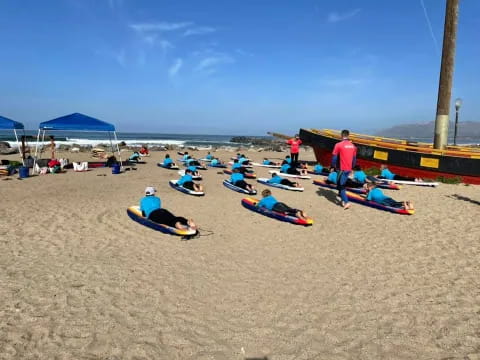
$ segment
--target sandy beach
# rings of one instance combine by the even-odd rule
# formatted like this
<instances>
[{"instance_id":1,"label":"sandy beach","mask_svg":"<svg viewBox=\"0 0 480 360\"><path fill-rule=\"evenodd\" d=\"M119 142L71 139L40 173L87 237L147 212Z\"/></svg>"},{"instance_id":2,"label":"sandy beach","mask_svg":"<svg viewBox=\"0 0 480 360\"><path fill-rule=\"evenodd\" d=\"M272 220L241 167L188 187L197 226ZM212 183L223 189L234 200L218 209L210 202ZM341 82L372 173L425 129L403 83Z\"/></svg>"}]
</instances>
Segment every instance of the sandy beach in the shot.
<instances>
[{"instance_id":1,"label":"sandy beach","mask_svg":"<svg viewBox=\"0 0 480 360\"><path fill-rule=\"evenodd\" d=\"M178 178L177 172L156 167L166 152L156 152L136 169L114 176L107 167L78 174L70 170L63 174L38 176L19 181L15 175L8 181L0 180L0 359L227 359L305 360L310 359L480 359L480 186L442 185L437 188L404 187L398 192L384 190L397 200L412 200L416 206L416 215L400 216L354 204L347 212L336 204L336 193L313 185L311 180L300 180L306 191L300 193L271 189L276 198L305 211L316 220L312 227L302 227L280 222L247 210L239 203L244 196L223 187L222 180L227 177L216 170L202 171L207 196L197 199L169 188L168 180ZM203 236L189 241L156 232L129 219L125 208L137 204L147 185L155 186L165 208L196 221ZM253 160L283 158L283 153L245 152ZM71 160L90 159L88 154L58 154ZM300 159L314 160L312 151L301 153ZM216 152L221 159L228 160L234 153ZM258 176L268 177L268 169L256 168ZM18 156L1 156L6 159L18 160ZM206 152L191 152L201 158Z\"/></svg>"}]
</instances>

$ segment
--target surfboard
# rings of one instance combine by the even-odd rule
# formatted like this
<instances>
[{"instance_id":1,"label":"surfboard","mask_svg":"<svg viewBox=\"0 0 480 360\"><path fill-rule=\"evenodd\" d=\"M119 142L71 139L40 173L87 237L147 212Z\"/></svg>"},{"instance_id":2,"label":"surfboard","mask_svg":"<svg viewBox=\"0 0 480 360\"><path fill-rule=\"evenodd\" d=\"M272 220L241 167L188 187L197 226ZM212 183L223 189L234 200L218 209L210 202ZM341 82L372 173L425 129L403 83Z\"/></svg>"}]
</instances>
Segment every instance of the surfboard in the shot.
<instances>
[{"instance_id":1,"label":"surfboard","mask_svg":"<svg viewBox=\"0 0 480 360\"><path fill-rule=\"evenodd\" d=\"M252 162L251 164L255 166L261 167L272 168L281 168L281 165L267 165L259 163Z\"/></svg>"},{"instance_id":2,"label":"surfboard","mask_svg":"<svg viewBox=\"0 0 480 360\"><path fill-rule=\"evenodd\" d=\"M203 196L206 194L203 192L199 192L191 190L179 185L177 185L177 181L179 180L169 180L169 183L171 187L181 192L189 195L198 196Z\"/></svg>"},{"instance_id":3,"label":"surfboard","mask_svg":"<svg viewBox=\"0 0 480 360\"><path fill-rule=\"evenodd\" d=\"M256 178L256 174L253 172L246 172L243 174L245 178L254 179ZM227 175L231 175L233 173L231 169L226 169L222 171Z\"/></svg>"},{"instance_id":4,"label":"surfboard","mask_svg":"<svg viewBox=\"0 0 480 360\"><path fill-rule=\"evenodd\" d=\"M197 175L199 176L192 176L193 180L202 180L202 175ZM185 170L179 170L178 173L180 176L184 176L185 174Z\"/></svg>"},{"instance_id":5,"label":"surfboard","mask_svg":"<svg viewBox=\"0 0 480 360\"><path fill-rule=\"evenodd\" d=\"M210 162L212 161L212 159L202 158L200 159L199 160L199 161Z\"/></svg>"},{"instance_id":6,"label":"surfboard","mask_svg":"<svg viewBox=\"0 0 480 360\"><path fill-rule=\"evenodd\" d=\"M251 195L256 195L258 191L254 190L251 192L247 190L240 187L238 187L233 184L228 180L224 180L223 183L224 186L232 190L237 192L246 194Z\"/></svg>"},{"instance_id":7,"label":"surfboard","mask_svg":"<svg viewBox=\"0 0 480 360\"><path fill-rule=\"evenodd\" d=\"M297 217L287 215L283 213L280 213L264 208L257 207L256 205L260 200L253 198L244 198L241 202L244 207L252 211L256 212L265 216L273 218L282 221L287 222L298 225L309 226L313 225L313 219L310 218L306 219L301 219Z\"/></svg>"},{"instance_id":8,"label":"surfboard","mask_svg":"<svg viewBox=\"0 0 480 360\"><path fill-rule=\"evenodd\" d=\"M297 175L284 173L277 171L273 170L269 170L269 173L273 174L274 173L278 174L280 176L296 178L301 179L311 179L311 176L305 175Z\"/></svg>"},{"instance_id":9,"label":"surfboard","mask_svg":"<svg viewBox=\"0 0 480 360\"><path fill-rule=\"evenodd\" d=\"M418 186L431 187L436 187L440 184L437 182L417 182L413 181L397 180L381 179L377 178L377 181L379 181L383 183L390 183L408 185Z\"/></svg>"},{"instance_id":10,"label":"surfboard","mask_svg":"<svg viewBox=\"0 0 480 360\"><path fill-rule=\"evenodd\" d=\"M198 230L188 229L182 229L182 230L162 224L159 224L152 221L143 216L142 212L140 210L139 206L130 206L127 210L127 215L133 220L141 224L154 230L159 231L166 234L181 236L191 236L196 234Z\"/></svg>"},{"instance_id":11,"label":"surfboard","mask_svg":"<svg viewBox=\"0 0 480 360\"><path fill-rule=\"evenodd\" d=\"M337 185L335 184L327 183L326 180L316 179L314 181L313 179L313 184L323 187L328 188L333 190L337 190ZM346 187L346 190L350 191L354 193L361 194L366 194L367 190L362 187L358 188Z\"/></svg>"},{"instance_id":12,"label":"surfboard","mask_svg":"<svg viewBox=\"0 0 480 360\"><path fill-rule=\"evenodd\" d=\"M227 165L223 164L215 164L217 165L208 164L207 166L215 168L227 168Z\"/></svg>"},{"instance_id":13,"label":"surfboard","mask_svg":"<svg viewBox=\"0 0 480 360\"><path fill-rule=\"evenodd\" d=\"M163 165L163 163L157 163L157 166L161 167L165 169L173 170L177 170L180 168L176 165L169 167Z\"/></svg>"},{"instance_id":14,"label":"surfboard","mask_svg":"<svg viewBox=\"0 0 480 360\"><path fill-rule=\"evenodd\" d=\"M398 214L405 215L413 215L415 212L415 210L408 210L402 209L386 206L376 202L366 200L365 196L359 195L361 194L354 193L350 191L346 191L347 196L350 201L381 210Z\"/></svg>"},{"instance_id":15,"label":"surfboard","mask_svg":"<svg viewBox=\"0 0 480 360\"><path fill-rule=\"evenodd\" d=\"M252 168L252 165L248 164L249 165L241 165L242 167L247 168ZM235 162L231 161L227 163L230 165L233 165L234 163Z\"/></svg>"},{"instance_id":16,"label":"surfboard","mask_svg":"<svg viewBox=\"0 0 480 360\"><path fill-rule=\"evenodd\" d=\"M269 183L268 180L270 179L266 178L260 178L256 180L258 182L265 185L270 186L281 189L293 191L297 191L301 192L305 190L304 189L303 187L293 187L282 184Z\"/></svg>"}]
</instances>

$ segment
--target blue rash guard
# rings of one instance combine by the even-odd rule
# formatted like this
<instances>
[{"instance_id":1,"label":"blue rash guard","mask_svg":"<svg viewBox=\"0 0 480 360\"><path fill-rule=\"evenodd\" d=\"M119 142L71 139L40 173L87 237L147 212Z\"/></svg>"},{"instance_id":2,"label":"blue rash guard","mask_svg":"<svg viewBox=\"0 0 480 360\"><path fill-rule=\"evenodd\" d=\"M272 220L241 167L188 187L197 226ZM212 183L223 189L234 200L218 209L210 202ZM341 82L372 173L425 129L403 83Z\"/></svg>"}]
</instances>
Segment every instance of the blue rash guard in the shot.
<instances>
[{"instance_id":1,"label":"blue rash guard","mask_svg":"<svg viewBox=\"0 0 480 360\"><path fill-rule=\"evenodd\" d=\"M187 167L187 169L193 171L191 172L195 172L197 171L197 167L192 165L191 165Z\"/></svg>"},{"instance_id":2,"label":"blue rash guard","mask_svg":"<svg viewBox=\"0 0 480 360\"><path fill-rule=\"evenodd\" d=\"M331 172L328 177L327 180L335 184L337 184L337 180L338 176L336 172Z\"/></svg>"},{"instance_id":3,"label":"blue rash guard","mask_svg":"<svg viewBox=\"0 0 480 360\"><path fill-rule=\"evenodd\" d=\"M288 163L283 165L282 164L280 171L282 173L288 173L288 169L290 169L290 165Z\"/></svg>"},{"instance_id":4,"label":"blue rash guard","mask_svg":"<svg viewBox=\"0 0 480 360\"><path fill-rule=\"evenodd\" d=\"M144 215L148 218L152 211L162 208L161 207L161 201L159 197L153 196L146 196L141 199L140 204L140 210L146 214Z\"/></svg>"},{"instance_id":5,"label":"blue rash guard","mask_svg":"<svg viewBox=\"0 0 480 360\"><path fill-rule=\"evenodd\" d=\"M394 174L388 169L383 169L381 172L381 176L387 179L392 180L394 179L395 174Z\"/></svg>"},{"instance_id":6,"label":"blue rash guard","mask_svg":"<svg viewBox=\"0 0 480 360\"><path fill-rule=\"evenodd\" d=\"M239 173L233 173L230 178L230 182L233 184L234 184L238 181L244 180L244 178L243 174Z\"/></svg>"},{"instance_id":7,"label":"blue rash guard","mask_svg":"<svg viewBox=\"0 0 480 360\"><path fill-rule=\"evenodd\" d=\"M274 205L278 202L272 195L265 197L262 199L257 203L257 207L263 207L269 210L272 210Z\"/></svg>"},{"instance_id":8,"label":"blue rash guard","mask_svg":"<svg viewBox=\"0 0 480 360\"><path fill-rule=\"evenodd\" d=\"M219 163L217 159L213 159L211 162L212 167L213 166L218 165L218 163Z\"/></svg>"},{"instance_id":9,"label":"blue rash guard","mask_svg":"<svg viewBox=\"0 0 480 360\"><path fill-rule=\"evenodd\" d=\"M129 158L129 160L136 160L141 157L140 156L140 155L136 153L132 154Z\"/></svg>"},{"instance_id":10,"label":"blue rash guard","mask_svg":"<svg viewBox=\"0 0 480 360\"><path fill-rule=\"evenodd\" d=\"M186 161L189 156L188 154L183 156L183 160Z\"/></svg>"},{"instance_id":11,"label":"blue rash guard","mask_svg":"<svg viewBox=\"0 0 480 360\"><path fill-rule=\"evenodd\" d=\"M237 168L241 168L243 166L239 163L233 163L232 167L231 169L233 170Z\"/></svg>"},{"instance_id":12,"label":"blue rash guard","mask_svg":"<svg viewBox=\"0 0 480 360\"><path fill-rule=\"evenodd\" d=\"M263 165L271 165L271 161L267 160L263 160Z\"/></svg>"},{"instance_id":13,"label":"blue rash guard","mask_svg":"<svg viewBox=\"0 0 480 360\"><path fill-rule=\"evenodd\" d=\"M187 175L183 175L177 182L177 186L178 185L182 186L184 183L189 182L193 182L193 179L191 175L189 174L185 174Z\"/></svg>"},{"instance_id":14,"label":"blue rash guard","mask_svg":"<svg viewBox=\"0 0 480 360\"><path fill-rule=\"evenodd\" d=\"M313 173L320 174L323 172L323 166L319 164L315 165L313 171L315 172Z\"/></svg>"},{"instance_id":15,"label":"blue rash guard","mask_svg":"<svg viewBox=\"0 0 480 360\"><path fill-rule=\"evenodd\" d=\"M367 200L372 201L379 203L382 203L384 200L390 198L386 196L385 196L382 191L378 188L372 188L374 189L370 190L367 196Z\"/></svg>"},{"instance_id":16,"label":"blue rash guard","mask_svg":"<svg viewBox=\"0 0 480 360\"><path fill-rule=\"evenodd\" d=\"M285 158L285 161L289 164L291 164L291 158Z\"/></svg>"},{"instance_id":17,"label":"blue rash guard","mask_svg":"<svg viewBox=\"0 0 480 360\"><path fill-rule=\"evenodd\" d=\"M282 179L283 180L280 176L277 175L268 180L268 183L277 184L281 184Z\"/></svg>"},{"instance_id":18,"label":"blue rash guard","mask_svg":"<svg viewBox=\"0 0 480 360\"><path fill-rule=\"evenodd\" d=\"M354 171L354 180L360 183L364 184L366 181L367 176L366 175L363 171L359 170L361 171Z\"/></svg>"},{"instance_id":19,"label":"blue rash guard","mask_svg":"<svg viewBox=\"0 0 480 360\"><path fill-rule=\"evenodd\" d=\"M205 158L209 160L213 159L213 155L209 154L205 157Z\"/></svg>"},{"instance_id":20,"label":"blue rash guard","mask_svg":"<svg viewBox=\"0 0 480 360\"><path fill-rule=\"evenodd\" d=\"M172 159L170 158L165 158L163 164L164 166L168 166L173 163Z\"/></svg>"},{"instance_id":21,"label":"blue rash guard","mask_svg":"<svg viewBox=\"0 0 480 360\"><path fill-rule=\"evenodd\" d=\"M239 163L242 164L247 161L249 161L244 157L242 157L238 159Z\"/></svg>"}]
</instances>

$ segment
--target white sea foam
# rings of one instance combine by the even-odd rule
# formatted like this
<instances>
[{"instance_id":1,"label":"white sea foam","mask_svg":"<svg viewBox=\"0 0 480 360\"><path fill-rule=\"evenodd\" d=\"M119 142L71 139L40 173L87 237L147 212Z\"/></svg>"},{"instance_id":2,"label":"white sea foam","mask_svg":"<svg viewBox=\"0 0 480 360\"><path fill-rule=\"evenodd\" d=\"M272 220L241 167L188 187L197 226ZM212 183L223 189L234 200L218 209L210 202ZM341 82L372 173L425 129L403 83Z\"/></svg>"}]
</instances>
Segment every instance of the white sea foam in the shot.
<instances>
[{"instance_id":1,"label":"white sea foam","mask_svg":"<svg viewBox=\"0 0 480 360\"><path fill-rule=\"evenodd\" d=\"M119 139L116 143L113 139L112 142L114 144L123 142L129 146L140 146L144 144L151 145L184 145L185 141L178 140L160 139L133 139L125 140ZM89 139L67 138L67 141L55 141L56 146L65 145L71 146L75 144L82 146L96 146L100 144L110 145L110 139ZM17 143L14 141L7 141L11 147L17 147ZM45 141L43 142L39 142L39 145L48 145L51 141ZM30 147L35 146L36 141L30 141L29 143Z\"/></svg>"}]
</instances>

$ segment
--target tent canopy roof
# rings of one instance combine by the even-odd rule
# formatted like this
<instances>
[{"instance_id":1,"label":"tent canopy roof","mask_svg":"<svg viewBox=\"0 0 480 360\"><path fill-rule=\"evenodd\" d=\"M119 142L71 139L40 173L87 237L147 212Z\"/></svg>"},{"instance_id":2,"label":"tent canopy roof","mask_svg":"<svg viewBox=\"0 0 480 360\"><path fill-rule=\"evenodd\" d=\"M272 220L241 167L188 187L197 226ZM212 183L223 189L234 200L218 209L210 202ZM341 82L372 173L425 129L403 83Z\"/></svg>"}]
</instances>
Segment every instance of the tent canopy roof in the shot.
<instances>
[{"instance_id":1,"label":"tent canopy roof","mask_svg":"<svg viewBox=\"0 0 480 360\"><path fill-rule=\"evenodd\" d=\"M0 116L0 129L4 130L5 129L11 130L16 129L24 129L24 125L21 123L7 118L2 116Z\"/></svg>"},{"instance_id":2,"label":"tent canopy roof","mask_svg":"<svg viewBox=\"0 0 480 360\"><path fill-rule=\"evenodd\" d=\"M40 123L39 128L42 130L53 130L76 131L115 131L114 125L100 120L95 118L84 115L80 113L72 113L74 114L67 115L60 117L47 121Z\"/></svg>"}]
</instances>

